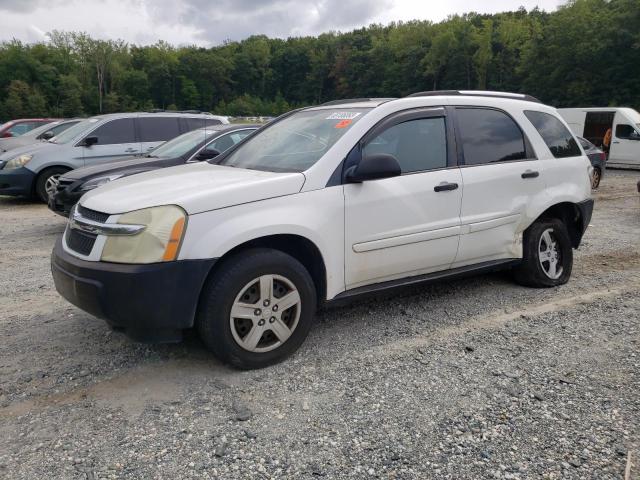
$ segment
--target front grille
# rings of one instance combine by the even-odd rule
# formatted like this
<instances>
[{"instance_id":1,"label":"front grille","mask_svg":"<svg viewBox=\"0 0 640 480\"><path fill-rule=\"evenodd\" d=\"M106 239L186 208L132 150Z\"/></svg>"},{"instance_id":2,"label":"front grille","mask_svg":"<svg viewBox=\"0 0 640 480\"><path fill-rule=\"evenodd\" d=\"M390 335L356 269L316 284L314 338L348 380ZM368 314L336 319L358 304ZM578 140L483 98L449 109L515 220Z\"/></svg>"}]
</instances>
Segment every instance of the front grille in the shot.
<instances>
[{"instance_id":1,"label":"front grille","mask_svg":"<svg viewBox=\"0 0 640 480\"><path fill-rule=\"evenodd\" d=\"M97 222L101 223L105 223L107 219L108 219L110 215L105 213L95 211L84 207L79 204L77 211L83 218Z\"/></svg>"},{"instance_id":2,"label":"front grille","mask_svg":"<svg viewBox=\"0 0 640 480\"><path fill-rule=\"evenodd\" d=\"M67 246L72 250L86 256L90 255L96 240L97 236L93 234L82 232L75 229L68 229L66 239Z\"/></svg>"}]
</instances>

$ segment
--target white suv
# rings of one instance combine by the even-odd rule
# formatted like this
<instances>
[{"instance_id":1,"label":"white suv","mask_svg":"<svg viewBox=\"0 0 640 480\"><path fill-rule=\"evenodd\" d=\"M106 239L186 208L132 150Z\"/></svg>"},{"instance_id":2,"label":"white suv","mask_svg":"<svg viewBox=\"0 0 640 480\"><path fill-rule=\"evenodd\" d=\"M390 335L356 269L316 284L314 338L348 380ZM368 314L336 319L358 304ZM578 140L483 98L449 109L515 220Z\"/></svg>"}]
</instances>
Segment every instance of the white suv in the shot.
<instances>
[{"instance_id":1,"label":"white suv","mask_svg":"<svg viewBox=\"0 0 640 480\"><path fill-rule=\"evenodd\" d=\"M388 288L499 268L512 268L516 281L532 287L549 287L566 283L572 270L572 249L578 247L591 216L590 162L556 110L529 96L491 92L424 92L400 99L369 99L347 100L294 111L282 116L213 161L169 168L116 180L82 197L52 255L52 269L57 289L69 301L139 340L178 341L184 330L196 326L205 344L223 361L242 368L257 368L276 362L297 349L305 339L317 308L323 304Z\"/></svg>"}]
</instances>

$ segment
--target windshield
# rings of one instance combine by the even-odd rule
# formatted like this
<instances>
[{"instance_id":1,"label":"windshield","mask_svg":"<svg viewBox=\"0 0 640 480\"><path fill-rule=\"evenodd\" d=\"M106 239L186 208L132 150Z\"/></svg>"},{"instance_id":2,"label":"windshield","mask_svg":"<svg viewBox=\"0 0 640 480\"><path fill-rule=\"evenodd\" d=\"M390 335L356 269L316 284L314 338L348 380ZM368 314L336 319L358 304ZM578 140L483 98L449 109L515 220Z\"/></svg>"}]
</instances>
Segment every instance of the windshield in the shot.
<instances>
[{"instance_id":1,"label":"windshield","mask_svg":"<svg viewBox=\"0 0 640 480\"><path fill-rule=\"evenodd\" d=\"M212 135L219 132L216 130L210 130L198 129L184 134L162 144L152 151L147 156L161 158L176 158L180 157L199 145Z\"/></svg>"},{"instance_id":2,"label":"windshield","mask_svg":"<svg viewBox=\"0 0 640 480\"><path fill-rule=\"evenodd\" d=\"M349 128L363 117L371 108L361 108L339 109L304 110L294 113L250 137L241 147L219 162L218 164L242 168L278 172L302 172L314 165L344 134Z\"/></svg>"},{"instance_id":3,"label":"windshield","mask_svg":"<svg viewBox=\"0 0 640 480\"><path fill-rule=\"evenodd\" d=\"M100 120L95 118L91 118L82 121L64 131L57 136L51 139L50 142L58 144L63 144L67 143L71 141L79 135L93 126Z\"/></svg>"}]
</instances>

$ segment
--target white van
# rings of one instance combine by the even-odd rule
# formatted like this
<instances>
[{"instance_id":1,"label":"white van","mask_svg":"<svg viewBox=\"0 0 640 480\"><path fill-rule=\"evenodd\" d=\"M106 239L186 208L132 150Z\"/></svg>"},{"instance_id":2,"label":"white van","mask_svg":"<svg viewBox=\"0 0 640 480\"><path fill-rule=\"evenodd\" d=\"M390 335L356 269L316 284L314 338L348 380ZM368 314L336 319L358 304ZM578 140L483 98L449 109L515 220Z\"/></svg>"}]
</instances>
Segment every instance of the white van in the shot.
<instances>
[{"instance_id":1,"label":"white van","mask_svg":"<svg viewBox=\"0 0 640 480\"><path fill-rule=\"evenodd\" d=\"M600 107L596 108L571 108L557 109L576 135L585 138L598 147L602 147L603 138L608 129L612 128L612 138L607 166L614 166L626 168L632 167L640 168L640 113L631 108L615 108Z\"/></svg>"}]
</instances>

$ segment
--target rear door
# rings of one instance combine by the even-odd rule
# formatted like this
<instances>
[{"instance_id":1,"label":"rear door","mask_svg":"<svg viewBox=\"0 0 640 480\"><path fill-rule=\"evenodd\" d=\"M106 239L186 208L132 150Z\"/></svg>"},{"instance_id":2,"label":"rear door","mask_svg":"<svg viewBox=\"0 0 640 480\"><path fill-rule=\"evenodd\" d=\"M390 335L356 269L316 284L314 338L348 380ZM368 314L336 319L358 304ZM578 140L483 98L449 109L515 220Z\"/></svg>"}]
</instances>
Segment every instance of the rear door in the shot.
<instances>
[{"instance_id":1,"label":"rear door","mask_svg":"<svg viewBox=\"0 0 640 480\"><path fill-rule=\"evenodd\" d=\"M609 161L616 164L632 166L636 166L640 165L640 135L638 132L639 127L634 125L633 122L620 112L617 112L615 117L611 147L609 155Z\"/></svg>"},{"instance_id":2,"label":"rear door","mask_svg":"<svg viewBox=\"0 0 640 480\"><path fill-rule=\"evenodd\" d=\"M173 139L181 134L179 117L156 117L142 116L137 119L140 146L142 153L147 153L160 144L166 141Z\"/></svg>"},{"instance_id":3,"label":"rear door","mask_svg":"<svg viewBox=\"0 0 640 480\"><path fill-rule=\"evenodd\" d=\"M461 229L459 249L453 266L457 267L510 258L521 257L521 238L526 209L531 197L545 189L544 173L527 138L515 120L505 111L482 107L460 107L455 108L456 122L456 137L459 149L462 178L464 187L460 217Z\"/></svg>"},{"instance_id":4,"label":"rear door","mask_svg":"<svg viewBox=\"0 0 640 480\"><path fill-rule=\"evenodd\" d=\"M101 125L91 132L85 137L97 137L97 144L87 147L85 146L81 147L84 160L84 164L88 166L111 161L115 159L135 155L141 153L140 143L137 139L135 127L135 119L132 117L111 120Z\"/></svg>"},{"instance_id":5,"label":"rear door","mask_svg":"<svg viewBox=\"0 0 640 480\"><path fill-rule=\"evenodd\" d=\"M370 284L447 269L455 258L460 227L459 215L462 192L460 171L455 164L455 150L450 125L443 107L401 113L387 119L368 134L349 156L358 158L377 153L391 154L397 158L402 170L402 176L345 185L345 276L348 289Z\"/></svg>"}]
</instances>

